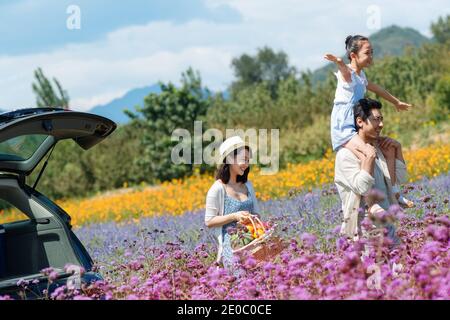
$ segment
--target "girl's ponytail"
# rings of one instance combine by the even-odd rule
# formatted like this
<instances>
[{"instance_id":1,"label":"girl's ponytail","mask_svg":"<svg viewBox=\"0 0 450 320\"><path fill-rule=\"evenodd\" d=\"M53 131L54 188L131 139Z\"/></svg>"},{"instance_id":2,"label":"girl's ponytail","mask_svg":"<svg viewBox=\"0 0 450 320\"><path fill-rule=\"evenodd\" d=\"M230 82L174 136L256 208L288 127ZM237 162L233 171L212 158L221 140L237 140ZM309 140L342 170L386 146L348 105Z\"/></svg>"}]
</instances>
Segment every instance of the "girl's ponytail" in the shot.
<instances>
[{"instance_id":1,"label":"girl's ponytail","mask_svg":"<svg viewBox=\"0 0 450 320\"><path fill-rule=\"evenodd\" d=\"M364 36L358 35L353 36L349 35L350 36L347 36L345 41L347 57L351 62L351 53L357 53L360 49L361 48L360 41L369 41L369 39L368 38Z\"/></svg>"},{"instance_id":2,"label":"girl's ponytail","mask_svg":"<svg viewBox=\"0 0 450 320\"><path fill-rule=\"evenodd\" d=\"M345 45L347 51L349 44L349 43L351 40L353 36L352 35L348 35L350 36L347 36L345 40Z\"/></svg>"}]
</instances>

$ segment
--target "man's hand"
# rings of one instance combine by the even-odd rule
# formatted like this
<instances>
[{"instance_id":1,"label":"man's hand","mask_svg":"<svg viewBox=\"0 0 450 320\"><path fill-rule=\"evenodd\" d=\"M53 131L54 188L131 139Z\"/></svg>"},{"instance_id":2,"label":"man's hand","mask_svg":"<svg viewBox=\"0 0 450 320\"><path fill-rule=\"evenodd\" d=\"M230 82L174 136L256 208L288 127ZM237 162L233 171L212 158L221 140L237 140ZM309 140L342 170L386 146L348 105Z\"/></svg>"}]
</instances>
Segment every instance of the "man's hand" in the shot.
<instances>
[{"instance_id":1,"label":"man's hand","mask_svg":"<svg viewBox=\"0 0 450 320\"><path fill-rule=\"evenodd\" d=\"M368 215L371 220L375 222L381 223L392 222L390 218L386 215L386 211L378 204L376 203L371 206L370 207L368 211Z\"/></svg>"},{"instance_id":2,"label":"man's hand","mask_svg":"<svg viewBox=\"0 0 450 320\"><path fill-rule=\"evenodd\" d=\"M364 152L367 158L371 159L375 159L376 157L376 148L370 144L366 143L364 148Z\"/></svg>"},{"instance_id":3,"label":"man's hand","mask_svg":"<svg viewBox=\"0 0 450 320\"><path fill-rule=\"evenodd\" d=\"M369 144L366 144L365 149L365 153L366 157L362 160L361 164L361 168L373 176L373 170L376 157L376 148Z\"/></svg>"},{"instance_id":4,"label":"man's hand","mask_svg":"<svg viewBox=\"0 0 450 320\"><path fill-rule=\"evenodd\" d=\"M356 150L362 153L364 156L369 157L376 157L376 149L370 144L366 143L362 148L356 147Z\"/></svg>"}]
</instances>

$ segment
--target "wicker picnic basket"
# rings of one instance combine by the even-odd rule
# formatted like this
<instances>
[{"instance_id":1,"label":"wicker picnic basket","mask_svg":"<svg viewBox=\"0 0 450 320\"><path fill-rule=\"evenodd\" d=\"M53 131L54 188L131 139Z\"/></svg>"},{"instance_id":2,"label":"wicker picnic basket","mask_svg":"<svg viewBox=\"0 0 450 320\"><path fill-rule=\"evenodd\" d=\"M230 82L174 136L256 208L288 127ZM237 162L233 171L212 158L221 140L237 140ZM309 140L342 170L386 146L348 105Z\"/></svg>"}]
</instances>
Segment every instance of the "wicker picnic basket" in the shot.
<instances>
[{"instance_id":1,"label":"wicker picnic basket","mask_svg":"<svg viewBox=\"0 0 450 320\"><path fill-rule=\"evenodd\" d=\"M253 226L254 230L260 228L264 231L263 235L255 239L248 244L242 247L233 250L233 253L237 253L245 251L249 252L256 260L263 261L268 261L273 259L287 247L287 244L278 237L273 234L273 229L267 230L264 225L261 221L257 216L252 215L248 218Z\"/></svg>"}]
</instances>

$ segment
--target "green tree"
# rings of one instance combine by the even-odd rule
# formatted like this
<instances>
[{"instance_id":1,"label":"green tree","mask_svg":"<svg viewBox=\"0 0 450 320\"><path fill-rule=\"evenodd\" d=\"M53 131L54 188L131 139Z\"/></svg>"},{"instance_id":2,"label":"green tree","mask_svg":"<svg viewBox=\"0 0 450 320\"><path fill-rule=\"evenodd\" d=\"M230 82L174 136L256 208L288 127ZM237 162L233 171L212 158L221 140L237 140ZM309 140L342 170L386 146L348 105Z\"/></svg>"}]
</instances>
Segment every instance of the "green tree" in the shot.
<instances>
[{"instance_id":1,"label":"green tree","mask_svg":"<svg viewBox=\"0 0 450 320\"><path fill-rule=\"evenodd\" d=\"M56 90L52 84L44 74L41 68L39 68L34 71L35 81L32 85L32 89L36 96L36 103L38 107L61 107L67 109L69 108L69 97L67 91L63 89L59 81L55 78L52 79L56 87Z\"/></svg>"},{"instance_id":2,"label":"green tree","mask_svg":"<svg viewBox=\"0 0 450 320\"><path fill-rule=\"evenodd\" d=\"M243 54L238 58L234 58L231 64L236 80L231 87L233 93L247 87L264 83L269 89L272 97L276 99L279 82L297 73L295 67L289 65L288 55L282 51L274 52L270 47L264 47L259 49L255 56L251 56L247 54Z\"/></svg>"},{"instance_id":3,"label":"green tree","mask_svg":"<svg viewBox=\"0 0 450 320\"><path fill-rule=\"evenodd\" d=\"M206 114L210 98L210 92L202 87L200 75L189 68L182 76L180 89L171 83L165 84L161 83L161 93L157 94L152 93L144 99L144 107L137 107L137 114L129 111L127 113L133 120L133 125L140 130L142 130L141 147L142 152L136 162L142 170L159 180L163 181L182 177L192 172L193 167L192 160L190 164L174 164L171 160L171 156L172 148L179 142L175 141L171 141L172 134L175 129L187 129L193 138L194 128L194 121L203 119ZM193 158L193 145L191 145L191 154Z\"/></svg>"},{"instance_id":4,"label":"green tree","mask_svg":"<svg viewBox=\"0 0 450 320\"><path fill-rule=\"evenodd\" d=\"M37 190L52 198L60 199L66 197L75 197L85 195L92 190L92 177L89 169L88 171L82 160L83 152L79 146L71 140L64 140L57 143L54 150L49 159L48 165L42 177L37 186ZM27 179L28 184L33 185L47 158L46 156L39 165Z\"/></svg>"},{"instance_id":5,"label":"green tree","mask_svg":"<svg viewBox=\"0 0 450 320\"><path fill-rule=\"evenodd\" d=\"M437 107L434 111L434 119L438 121L443 121L447 120L450 110L450 75L447 74L440 79L436 84L436 88L435 97Z\"/></svg>"},{"instance_id":6,"label":"green tree","mask_svg":"<svg viewBox=\"0 0 450 320\"><path fill-rule=\"evenodd\" d=\"M432 23L431 28L432 34L433 32L434 37L439 43L443 43L447 42L450 38L450 15L447 15L445 18L441 17L434 23Z\"/></svg>"}]
</instances>

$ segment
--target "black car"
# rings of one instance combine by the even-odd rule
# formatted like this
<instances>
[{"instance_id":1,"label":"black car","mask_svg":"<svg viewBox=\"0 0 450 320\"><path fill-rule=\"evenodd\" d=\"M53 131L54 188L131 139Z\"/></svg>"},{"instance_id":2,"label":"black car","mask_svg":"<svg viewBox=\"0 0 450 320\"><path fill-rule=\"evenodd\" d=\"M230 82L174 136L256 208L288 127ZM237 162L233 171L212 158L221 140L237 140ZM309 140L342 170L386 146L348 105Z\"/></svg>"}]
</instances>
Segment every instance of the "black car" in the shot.
<instances>
[{"instance_id":1,"label":"black car","mask_svg":"<svg viewBox=\"0 0 450 320\"><path fill-rule=\"evenodd\" d=\"M28 297L39 297L48 286L47 276L40 272L49 267L55 269L56 280L51 281L50 289L61 284L66 284L67 280L78 276L78 284L100 279L100 275L93 270L93 262L89 254L71 229L71 218L65 211L44 195L36 191L36 186L54 147L60 140L71 139L81 147L86 150L101 142L115 130L116 124L109 119L93 114L57 108L31 108L0 114L0 201L20 211L24 216L25 220L0 224L0 296L5 295L20 297L18 292L23 292L23 281L29 282L27 293ZM28 185L27 178L41 161L45 161L32 185ZM82 276L63 270L68 265L82 268L86 271Z\"/></svg>"}]
</instances>

